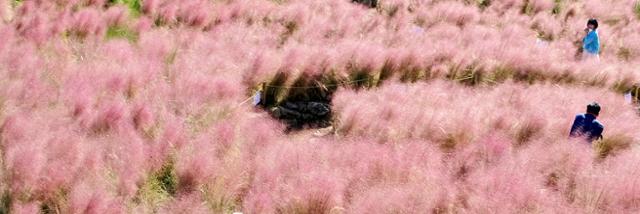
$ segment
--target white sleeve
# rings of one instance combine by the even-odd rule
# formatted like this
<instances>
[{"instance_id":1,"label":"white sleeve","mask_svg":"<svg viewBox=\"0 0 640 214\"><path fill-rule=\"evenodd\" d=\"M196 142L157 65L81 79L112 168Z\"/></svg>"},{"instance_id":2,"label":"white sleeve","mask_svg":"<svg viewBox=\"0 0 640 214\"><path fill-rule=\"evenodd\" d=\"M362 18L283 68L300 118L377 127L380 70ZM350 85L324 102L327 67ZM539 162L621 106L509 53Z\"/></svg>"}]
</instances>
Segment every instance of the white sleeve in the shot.
<instances>
[{"instance_id":1,"label":"white sleeve","mask_svg":"<svg viewBox=\"0 0 640 214\"><path fill-rule=\"evenodd\" d=\"M257 91L253 98L253 105L255 106L259 104L260 104L261 98L261 92L259 91Z\"/></svg>"}]
</instances>

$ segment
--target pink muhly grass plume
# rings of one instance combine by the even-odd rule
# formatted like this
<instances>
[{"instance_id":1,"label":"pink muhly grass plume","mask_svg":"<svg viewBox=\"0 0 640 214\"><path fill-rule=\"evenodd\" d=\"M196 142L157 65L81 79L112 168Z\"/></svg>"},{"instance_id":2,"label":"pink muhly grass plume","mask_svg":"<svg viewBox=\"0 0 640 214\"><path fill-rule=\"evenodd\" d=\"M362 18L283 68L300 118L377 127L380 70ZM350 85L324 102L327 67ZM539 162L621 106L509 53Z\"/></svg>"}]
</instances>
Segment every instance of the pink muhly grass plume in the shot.
<instances>
[{"instance_id":1,"label":"pink muhly grass plume","mask_svg":"<svg viewBox=\"0 0 640 214\"><path fill-rule=\"evenodd\" d=\"M212 128L216 140L222 150L225 150L230 148L237 139L235 126L229 122L225 121L215 125Z\"/></svg>"},{"instance_id":2,"label":"pink muhly grass plume","mask_svg":"<svg viewBox=\"0 0 640 214\"><path fill-rule=\"evenodd\" d=\"M471 189L480 192L474 192L469 199L471 204L470 209L476 211L483 210L502 213L506 213L524 209L532 209L542 211L567 211L574 210L567 204L574 196L575 181L578 172L590 169L593 156L589 155L590 150L585 146L573 145L568 142L548 143L534 142L531 147L527 148L516 154L507 156L494 166L485 166L470 174ZM492 195L486 197L484 194Z\"/></svg>"},{"instance_id":3,"label":"pink muhly grass plume","mask_svg":"<svg viewBox=\"0 0 640 214\"><path fill-rule=\"evenodd\" d=\"M3 50L6 50L6 46L7 48L10 44L14 44L16 38L15 37L16 32L14 30L7 26L0 25L0 40L1 38L4 42L0 46ZM2 53L2 55L1 55L3 58L6 57L6 53Z\"/></svg>"},{"instance_id":4,"label":"pink muhly grass plume","mask_svg":"<svg viewBox=\"0 0 640 214\"><path fill-rule=\"evenodd\" d=\"M117 199L108 192L98 185L91 185L87 183L79 183L74 186L71 190L69 194L69 211L74 213L78 212L87 213L94 213L117 212L119 213L124 211L125 207L122 206L122 204L118 203Z\"/></svg>"},{"instance_id":5,"label":"pink muhly grass plume","mask_svg":"<svg viewBox=\"0 0 640 214\"><path fill-rule=\"evenodd\" d=\"M62 93L69 110L69 115L73 118L80 124L85 127L90 126L90 125L95 109L93 108L94 102L92 98L95 90L87 83L77 83L69 84L74 88L65 89Z\"/></svg>"},{"instance_id":6,"label":"pink muhly grass plume","mask_svg":"<svg viewBox=\"0 0 640 214\"><path fill-rule=\"evenodd\" d=\"M105 30L105 24L101 23L101 18L98 11L94 9L83 9L73 15L73 20L70 28L79 36L83 38L88 36L97 35L101 35Z\"/></svg>"},{"instance_id":7,"label":"pink muhly grass plume","mask_svg":"<svg viewBox=\"0 0 640 214\"><path fill-rule=\"evenodd\" d=\"M0 26L2 26L7 22L11 21L13 17L13 10L11 5L11 1L7 0L0 0Z\"/></svg>"},{"instance_id":8,"label":"pink muhly grass plume","mask_svg":"<svg viewBox=\"0 0 640 214\"><path fill-rule=\"evenodd\" d=\"M153 20L149 18L145 17L141 17L134 23L134 27L133 28L135 32L140 33L150 31L153 25Z\"/></svg>"},{"instance_id":9,"label":"pink muhly grass plume","mask_svg":"<svg viewBox=\"0 0 640 214\"><path fill-rule=\"evenodd\" d=\"M132 109L132 113L131 113L134 127L138 129L144 129L148 128L153 124L154 120L154 116L149 106L144 104L138 104Z\"/></svg>"},{"instance_id":10,"label":"pink muhly grass plume","mask_svg":"<svg viewBox=\"0 0 640 214\"><path fill-rule=\"evenodd\" d=\"M355 174L347 190L348 195L352 197L352 202L348 209L352 211L391 210L420 210L443 211L448 209L447 204L453 203L451 191L446 181L445 171L442 162L443 155L425 142L418 141L394 146L382 146L375 153L379 158L361 160L363 165L355 172L363 174ZM371 203L371 201L384 195L390 196L384 203ZM364 152L373 152L362 145L354 145L354 149L364 149Z\"/></svg>"},{"instance_id":11,"label":"pink muhly grass plume","mask_svg":"<svg viewBox=\"0 0 640 214\"><path fill-rule=\"evenodd\" d=\"M536 177L530 175L515 163L517 167L503 167L502 165L511 165L507 163L502 164L494 169L490 169L486 172L476 172L483 175L472 175L474 178L471 183L472 188L478 191L473 194L467 199L469 204L469 210L473 212L488 212L505 213L516 212L528 209L539 209L546 206L540 204L547 196L537 187L539 183L543 183ZM539 205L542 207L535 207Z\"/></svg>"},{"instance_id":12,"label":"pink muhly grass plume","mask_svg":"<svg viewBox=\"0 0 640 214\"><path fill-rule=\"evenodd\" d=\"M478 17L477 7L468 6L464 4L456 2L445 2L443 3L437 3L434 7L435 12L431 18L426 20L430 22L433 21L445 21L452 24L460 26L464 26L468 23L472 23L477 21Z\"/></svg>"},{"instance_id":13,"label":"pink muhly grass plume","mask_svg":"<svg viewBox=\"0 0 640 214\"><path fill-rule=\"evenodd\" d=\"M108 156L106 161L110 166L114 173L118 174L117 181L117 191L118 195L127 199L134 197L139 188L138 184L142 181L148 168L149 168L151 156L149 147L139 135L131 131L123 131L125 130L114 133L117 137L113 137L107 141L116 142L118 143L105 148L105 152L112 155Z\"/></svg>"},{"instance_id":14,"label":"pink muhly grass plume","mask_svg":"<svg viewBox=\"0 0 640 214\"><path fill-rule=\"evenodd\" d=\"M202 27L208 25L211 19L208 11L210 11L209 2L205 1L195 1L190 3L185 4L181 4L181 10L178 17L189 26Z\"/></svg>"},{"instance_id":15,"label":"pink muhly grass plume","mask_svg":"<svg viewBox=\"0 0 640 214\"><path fill-rule=\"evenodd\" d=\"M158 14L161 21L168 24L172 24L176 22L178 18L179 8L179 4L175 2L170 2L163 5L163 6L158 9Z\"/></svg>"},{"instance_id":16,"label":"pink muhly grass plume","mask_svg":"<svg viewBox=\"0 0 640 214\"><path fill-rule=\"evenodd\" d=\"M635 5L630 1L622 1L621 0L622 4L617 4L612 1L608 0L602 1L589 0L584 2L584 13L586 17L591 17L598 18L600 22L600 20L611 19L625 19L631 9ZM583 20L583 25L586 24Z\"/></svg>"},{"instance_id":17,"label":"pink muhly grass plume","mask_svg":"<svg viewBox=\"0 0 640 214\"><path fill-rule=\"evenodd\" d=\"M341 200L338 191L342 188L338 178L330 176L323 172L325 167L314 164L315 155L311 154L307 155L301 155L303 148L300 146L295 147L291 145L282 145L268 150L272 155L257 158L258 168L255 176L256 182L263 184L250 192L248 198L245 202L245 210L253 212L274 212L278 211L287 212L327 212L333 207L339 204ZM313 183L318 185L310 186L306 184ZM282 158L272 159L279 156Z\"/></svg>"},{"instance_id":18,"label":"pink muhly grass plume","mask_svg":"<svg viewBox=\"0 0 640 214\"><path fill-rule=\"evenodd\" d=\"M465 147L458 150L451 154L447 165L453 178L465 181L470 178L469 175L477 170L481 170L486 167L498 165L506 158L509 158L510 152L514 151L513 144L509 138L505 136L499 136L499 134L488 134L488 136L484 136L478 139L477 143Z\"/></svg>"},{"instance_id":19,"label":"pink muhly grass plume","mask_svg":"<svg viewBox=\"0 0 640 214\"><path fill-rule=\"evenodd\" d=\"M169 31L163 30L153 30L155 31L145 33L140 35L138 42L140 45L146 47L142 51L141 57L146 57L148 61L152 62L161 61L162 63L166 63L165 60L172 54L177 54L176 35L172 35ZM153 73L157 74L160 72L161 68L155 68Z\"/></svg>"},{"instance_id":20,"label":"pink muhly grass plume","mask_svg":"<svg viewBox=\"0 0 640 214\"><path fill-rule=\"evenodd\" d=\"M451 198L447 198L446 191L442 190L446 187L436 185L429 183L412 183L410 184L383 184L376 186L370 188L364 192L356 196L351 204L348 208L349 212L362 213L377 213L394 212L413 213L419 210L424 211L433 211L435 212L447 210L446 203L450 203Z\"/></svg>"},{"instance_id":21,"label":"pink muhly grass plume","mask_svg":"<svg viewBox=\"0 0 640 214\"><path fill-rule=\"evenodd\" d=\"M104 107L97 115L92 123L91 130L97 133L103 133L115 129L122 127L123 123L126 122L122 119L125 117L124 107L123 104L115 103Z\"/></svg>"},{"instance_id":22,"label":"pink muhly grass plume","mask_svg":"<svg viewBox=\"0 0 640 214\"><path fill-rule=\"evenodd\" d=\"M47 25L47 21L46 17L42 14L34 13L35 7L34 2L28 1L21 6L17 9L15 20L14 22L17 31L23 36L38 44L42 44L49 37Z\"/></svg>"},{"instance_id":23,"label":"pink muhly grass plume","mask_svg":"<svg viewBox=\"0 0 640 214\"><path fill-rule=\"evenodd\" d=\"M84 4L85 3L88 5L92 6L101 7L105 6L105 4L106 0L84 0Z\"/></svg>"},{"instance_id":24,"label":"pink muhly grass plume","mask_svg":"<svg viewBox=\"0 0 640 214\"><path fill-rule=\"evenodd\" d=\"M541 14L537 14L539 15L536 15L533 21L532 28L536 29L540 35L541 39L548 40L554 40L560 32L562 30L561 23L559 22L555 19L551 17Z\"/></svg>"},{"instance_id":25,"label":"pink muhly grass plume","mask_svg":"<svg viewBox=\"0 0 640 214\"><path fill-rule=\"evenodd\" d=\"M92 170L91 168L85 166L85 156L89 147L86 142L83 142L78 136L68 136L64 133L60 133L48 140L47 145L47 152L45 152L47 159L46 168L42 171L46 176L40 182L46 192L52 194L60 188L70 186L74 183L83 172L88 172Z\"/></svg>"},{"instance_id":26,"label":"pink muhly grass plume","mask_svg":"<svg viewBox=\"0 0 640 214\"><path fill-rule=\"evenodd\" d=\"M142 1L142 5L141 6L142 12L146 13L147 14L154 14L157 10L160 4L161 4L161 0L145 0L147 1Z\"/></svg>"},{"instance_id":27,"label":"pink muhly grass plume","mask_svg":"<svg viewBox=\"0 0 640 214\"><path fill-rule=\"evenodd\" d=\"M209 140L199 139L198 141L193 143L192 146L184 149L178 154L178 158L176 161L176 173L178 177L178 190L181 192L188 193L199 190L201 186L207 183L216 173L219 167L219 164L215 157L216 152L216 148L207 142Z\"/></svg>"},{"instance_id":28,"label":"pink muhly grass plume","mask_svg":"<svg viewBox=\"0 0 640 214\"><path fill-rule=\"evenodd\" d=\"M271 145L282 141L284 137L282 131L285 130L284 125L272 119L265 115L250 115L252 116L237 119L241 121L235 128L238 130L252 130L247 132L241 131L240 132L236 131L234 139L240 150L243 151L242 158L249 160L254 160L259 153ZM249 112L244 114L250 114Z\"/></svg>"},{"instance_id":29,"label":"pink muhly grass plume","mask_svg":"<svg viewBox=\"0 0 640 214\"><path fill-rule=\"evenodd\" d=\"M622 40L622 44L621 45L617 51L617 56L622 59L625 60L637 59L640 58L640 36L636 35L631 35L620 40Z\"/></svg>"},{"instance_id":30,"label":"pink muhly grass plume","mask_svg":"<svg viewBox=\"0 0 640 214\"><path fill-rule=\"evenodd\" d=\"M10 181L9 185L12 192L17 195L23 194L25 195L29 195L40 190L38 185L38 181L41 177L41 173L45 166L46 158L42 153L42 149L41 146L32 144L23 144L18 146L5 149L5 163Z\"/></svg>"},{"instance_id":31,"label":"pink muhly grass plume","mask_svg":"<svg viewBox=\"0 0 640 214\"><path fill-rule=\"evenodd\" d=\"M527 9L534 13L539 13L544 11L546 12L550 12L554 5L554 1L552 0L534 0L528 2Z\"/></svg>"},{"instance_id":32,"label":"pink muhly grass plume","mask_svg":"<svg viewBox=\"0 0 640 214\"><path fill-rule=\"evenodd\" d=\"M174 214L174 213L181 214L206 214L211 212L205 203L202 202L202 197L197 194L184 194L186 195L181 195L173 200L161 209L160 208L159 213Z\"/></svg>"},{"instance_id":33,"label":"pink muhly grass plume","mask_svg":"<svg viewBox=\"0 0 640 214\"><path fill-rule=\"evenodd\" d=\"M274 52L260 51L255 54L249 63L245 72L243 72L243 78L242 82L246 85L259 85L260 81L266 79L270 76L274 75L274 72L278 70L280 60L276 53Z\"/></svg>"},{"instance_id":34,"label":"pink muhly grass plume","mask_svg":"<svg viewBox=\"0 0 640 214\"><path fill-rule=\"evenodd\" d=\"M109 7L105 13L105 17L104 17L107 26L116 26L124 24L127 18L127 9L123 7L119 6L114 6L116 7Z\"/></svg>"},{"instance_id":35,"label":"pink muhly grass plume","mask_svg":"<svg viewBox=\"0 0 640 214\"><path fill-rule=\"evenodd\" d=\"M12 213L22 214L26 214L39 213L41 209L41 208L38 203L32 202L30 203L14 203L10 210L12 211Z\"/></svg>"},{"instance_id":36,"label":"pink muhly grass plume","mask_svg":"<svg viewBox=\"0 0 640 214\"><path fill-rule=\"evenodd\" d=\"M269 153L259 157L256 177L256 181L264 184L250 193L244 207L251 211L269 212L273 210L306 211L324 211L348 209L348 201L359 198L374 186L390 186L408 182L415 182L419 183L425 179L433 179L433 182L438 182L437 173L440 161L438 153L421 143L409 144L404 147L393 149L384 146L373 144L369 141L355 142L349 142L343 145L321 144L325 141L318 142L303 142L297 145L283 144L269 148ZM344 172L334 176L330 176L334 172ZM317 184L317 187L309 188L309 184ZM310 154L303 151L315 151ZM433 174L425 173L430 170ZM393 209L392 205L387 209Z\"/></svg>"},{"instance_id":37,"label":"pink muhly grass plume","mask_svg":"<svg viewBox=\"0 0 640 214\"><path fill-rule=\"evenodd\" d=\"M612 159L600 169L599 167L599 179L602 179L600 184L596 188L600 189L604 197L608 199L602 200L600 204L603 204L611 210L619 210L635 212L640 209L638 204L640 187L635 181L635 175L637 172L636 166L640 163L640 158L637 153L637 148L634 148Z\"/></svg>"},{"instance_id":38,"label":"pink muhly grass plume","mask_svg":"<svg viewBox=\"0 0 640 214\"><path fill-rule=\"evenodd\" d=\"M166 151L174 148L179 150L188 144L188 137L186 134L186 128L183 121L179 119L171 119L167 121L162 133L159 139L159 143L163 149L161 150Z\"/></svg>"},{"instance_id":39,"label":"pink muhly grass plume","mask_svg":"<svg viewBox=\"0 0 640 214\"><path fill-rule=\"evenodd\" d=\"M611 212L615 211L626 212L633 212L638 210L637 197L638 188L636 183L631 181L634 173L636 173L634 167L639 162L635 148L613 158L606 160L601 164L595 165L585 170L579 171L575 181L574 191L572 195L581 208L585 210L596 210L600 212Z\"/></svg>"}]
</instances>

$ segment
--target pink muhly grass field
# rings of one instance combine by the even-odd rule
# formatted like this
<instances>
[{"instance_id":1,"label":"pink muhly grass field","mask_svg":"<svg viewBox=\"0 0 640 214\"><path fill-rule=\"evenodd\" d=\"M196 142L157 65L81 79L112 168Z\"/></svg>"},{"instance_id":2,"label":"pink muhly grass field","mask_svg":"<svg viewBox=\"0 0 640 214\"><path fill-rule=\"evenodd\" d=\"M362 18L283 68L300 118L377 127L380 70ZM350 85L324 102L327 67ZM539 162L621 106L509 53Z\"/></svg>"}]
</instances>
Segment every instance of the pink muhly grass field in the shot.
<instances>
[{"instance_id":1,"label":"pink muhly grass field","mask_svg":"<svg viewBox=\"0 0 640 214\"><path fill-rule=\"evenodd\" d=\"M640 78L640 6L635 0L607 1L528 0L432 1L378 0L375 8L349 0L237 0L219 1L121 0L20 1L0 0L0 213L470 213L636 213L640 211L640 183L635 182L640 161L640 119L636 102ZM283 88L271 91L274 105L296 96L306 97L305 91L287 87L321 86L331 90L331 128L286 132L287 125L269 116L265 109L253 107L249 99L264 82ZM598 119L605 125L604 140L591 144L567 137L573 118L595 100L604 107ZM602 48L600 61L581 61L580 48L587 19L597 17ZM631 104L622 94L632 92Z\"/></svg>"}]
</instances>

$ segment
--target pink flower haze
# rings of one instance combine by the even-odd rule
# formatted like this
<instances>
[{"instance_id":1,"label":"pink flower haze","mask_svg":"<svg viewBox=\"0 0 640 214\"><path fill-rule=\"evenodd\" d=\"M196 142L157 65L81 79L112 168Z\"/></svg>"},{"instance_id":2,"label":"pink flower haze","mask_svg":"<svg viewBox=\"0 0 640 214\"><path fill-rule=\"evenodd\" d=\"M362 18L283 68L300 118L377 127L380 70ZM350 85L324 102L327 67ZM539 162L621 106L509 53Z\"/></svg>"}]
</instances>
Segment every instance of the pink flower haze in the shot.
<instances>
[{"instance_id":1,"label":"pink flower haze","mask_svg":"<svg viewBox=\"0 0 640 214\"><path fill-rule=\"evenodd\" d=\"M414 0L320 0L237 0L215 1L129 0L117 1L95 0L0 0L0 213L484 213L636 213L640 211L640 183L635 182L640 162L638 96L640 77L640 3L634 0L475 0ZM270 116L268 109L294 98L311 99L317 91L331 101L330 128L289 131L286 124ZM602 111L598 118L605 126L604 139L590 144L568 137L572 120L592 101L600 102ZM581 43L588 18L598 18L601 47L600 60L581 60ZM250 99L262 87L266 108L251 106Z\"/></svg>"}]
</instances>

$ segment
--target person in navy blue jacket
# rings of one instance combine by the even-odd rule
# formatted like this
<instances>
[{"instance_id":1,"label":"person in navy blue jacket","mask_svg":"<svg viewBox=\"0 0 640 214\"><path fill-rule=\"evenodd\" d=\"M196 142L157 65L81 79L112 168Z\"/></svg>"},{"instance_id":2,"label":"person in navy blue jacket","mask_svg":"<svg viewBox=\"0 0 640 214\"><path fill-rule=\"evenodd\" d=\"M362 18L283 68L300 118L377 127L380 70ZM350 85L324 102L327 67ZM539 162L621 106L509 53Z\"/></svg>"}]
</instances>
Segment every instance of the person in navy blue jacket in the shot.
<instances>
[{"instance_id":1,"label":"person in navy blue jacket","mask_svg":"<svg viewBox=\"0 0 640 214\"><path fill-rule=\"evenodd\" d=\"M581 137L585 139L590 143L595 140L602 139L602 134L605 127L595 118L597 118L601 109L600 105L595 102L587 105L587 110L585 114L580 114L576 116L570 131L570 137Z\"/></svg>"}]
</instances>

